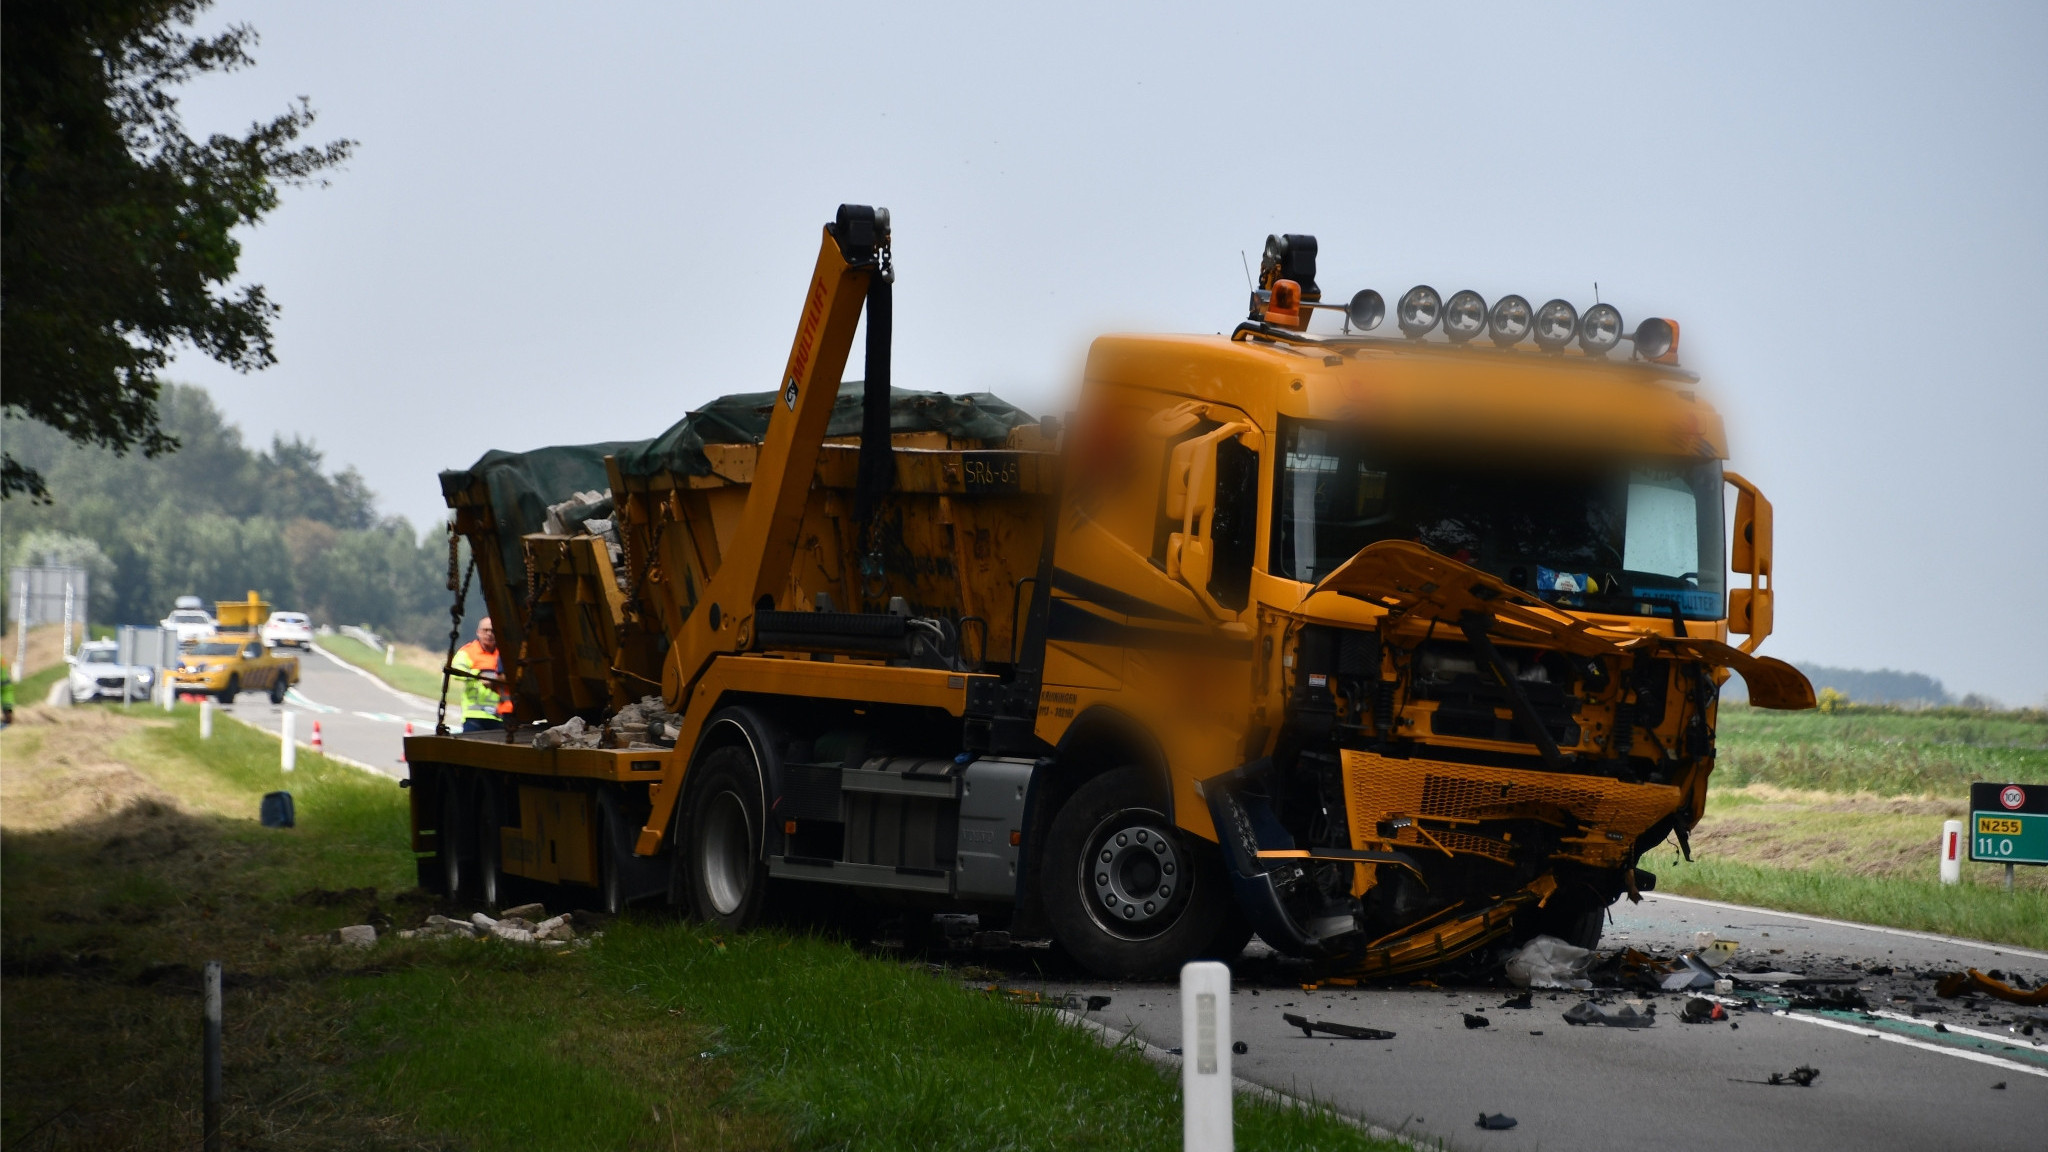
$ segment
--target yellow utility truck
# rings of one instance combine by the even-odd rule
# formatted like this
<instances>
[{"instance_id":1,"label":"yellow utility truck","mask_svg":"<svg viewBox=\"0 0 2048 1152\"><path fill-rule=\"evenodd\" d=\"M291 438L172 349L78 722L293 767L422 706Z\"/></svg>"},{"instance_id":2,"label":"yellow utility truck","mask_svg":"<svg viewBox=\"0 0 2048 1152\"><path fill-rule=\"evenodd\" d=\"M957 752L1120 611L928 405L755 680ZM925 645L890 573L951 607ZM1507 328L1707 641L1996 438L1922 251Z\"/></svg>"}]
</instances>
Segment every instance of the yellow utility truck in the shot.
<instances>
[{"instance_id":1,"label":"yellow utility truck","mask_svg":"<svg viewBox=\"0 0 2048 1152\"><path fill-rule=\"evenodd\" d=\"M273 703L282 703L289 689L300 680L298 658L278 655L260 637L260 626L268 617L271 607L252 590L243 601L216 601L217 621L214 633L184 646L171 678L175 693L213 695L223 704L230 704L244 691L263 691Z\"/></svg>"},{"instance_id":2,"label":"yellow utility truck","mask_svg":"<svg viewBox=\"0 0 2048 1152\"><path fill-rule=\"evenodd\" d=\"M1812 689L1794 668L1753 651L1771 628L1771 505L1725 462L1723 425L1678 361L1678 325L1648 318L1628 329L1616 308L1411 289L1392 310L1371 290L1323 304L1313 236L1270 237L1248 317L1227 336L1108 335L1093 344L1068 415L1034 421L993 397L890 388L891 261L887 212L845 205L825 228L786 367L773 391L722 398L651 440L494 454L441 478L452 519L450 590L478 581L498 631L514 712L504 732L410 738L413 827L423 884L496 901L509 880L584 887L605 908L656 896L735 929L807 887L913 911L959 910L1059 945L1105 976L1166 972L1193 956L1233 956L1254 932L1277 949L1377 976L1415 970L1544 932L1592 945L1608 904L1654 885L1640 858L1705 813L1721 685L1739 671L1756 707L1808 708ZM863 309L868 317L865 380L840 384ZM456 535L473 559L458 579Z\"/></svg>"}]
</instances>

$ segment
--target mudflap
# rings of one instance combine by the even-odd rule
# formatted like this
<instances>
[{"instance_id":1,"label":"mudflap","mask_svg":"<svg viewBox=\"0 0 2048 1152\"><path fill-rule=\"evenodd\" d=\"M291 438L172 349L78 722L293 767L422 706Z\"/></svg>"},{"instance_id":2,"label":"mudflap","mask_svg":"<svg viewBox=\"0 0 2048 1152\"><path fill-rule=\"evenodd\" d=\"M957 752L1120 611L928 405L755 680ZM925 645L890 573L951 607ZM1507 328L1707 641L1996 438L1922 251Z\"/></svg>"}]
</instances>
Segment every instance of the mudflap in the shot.
<instances>
[{"instance_id":1,"label":"mudflap","mask_svg":"<svg viewBox=\"0 0 2048 1152\"><path fill-rule=\"evenodd\" d=\"M1293 849L1294 843L1263 798L1241 795L1239 790L1248 779L1262 774L1270 767L1270 759L1264 758L1200 783L1217 832L1239 907L1261 939L1284 954L1315 959L1331 954L1319 938L1297 922L1282 902L1283 886L1294 881L1300 866L1290 860L1260 860L1260 850Z\"/></svg>"}]
</instances>

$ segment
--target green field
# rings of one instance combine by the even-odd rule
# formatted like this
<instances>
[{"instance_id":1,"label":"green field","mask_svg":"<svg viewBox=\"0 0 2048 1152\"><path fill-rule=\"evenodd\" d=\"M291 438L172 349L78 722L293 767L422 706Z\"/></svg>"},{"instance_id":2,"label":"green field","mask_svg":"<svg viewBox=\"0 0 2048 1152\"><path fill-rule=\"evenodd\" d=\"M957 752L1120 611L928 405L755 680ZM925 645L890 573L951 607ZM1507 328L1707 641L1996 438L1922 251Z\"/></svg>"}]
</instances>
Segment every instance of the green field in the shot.
<instances>
[{"instance_id":1,"label":"green field","mask_svg":"<svg viewBox=\"0 0 2048 1152\"><path fill-rule=\"evenodd\" d=\"M1963 863L1964 884L1946 888L1938 883L1937 847L1943 821L1965 817L1970 782L1977 780L2048 784L2048 713L1938 709L1916 712L1864 707L1782 714L1737 706L1722 709L1718 762L1705 816L1692 836L1694 861L1684 862L1673 845L1646 857L1642 865L1657 873L1663 891L2048 949L2048 868L2017 868L2016 892L2005 893L2001 866Z\"/></svg>"},{"instance_id":2,"label":"green field","mask_svg":"<svg viewBox=\"0 0 2048 1152\"><path fill-rule=\"evenodd\" d=\"M1050 1016L965 988L954 975L859 952L835 940L771 930L732 939L655 913L617 921L588 948L549 953L481 942L384 939L364 952L305 938L351 923L415 924L437 906L414 887L403 792L388 781L302 751L292 777L278 773L274 739L231 722L200 742L193 706L171 716L111 709L37 709L0 737L6 828L0 840L0 924L8 976L0 986L0 1148L105 1149L197 1146L197 970L209 958L226 963L227 1146L442 1149L933 1148L1171 1149L1179 1146L1177 1080L1132 1052L1112 1050ZM1240 1100L1238 1146L1247 1149L1387 1149L1329 1115ZM297 799L298 827L264 830L253 819L261 793L284 785Z\"/></svg>"}]
</instances>

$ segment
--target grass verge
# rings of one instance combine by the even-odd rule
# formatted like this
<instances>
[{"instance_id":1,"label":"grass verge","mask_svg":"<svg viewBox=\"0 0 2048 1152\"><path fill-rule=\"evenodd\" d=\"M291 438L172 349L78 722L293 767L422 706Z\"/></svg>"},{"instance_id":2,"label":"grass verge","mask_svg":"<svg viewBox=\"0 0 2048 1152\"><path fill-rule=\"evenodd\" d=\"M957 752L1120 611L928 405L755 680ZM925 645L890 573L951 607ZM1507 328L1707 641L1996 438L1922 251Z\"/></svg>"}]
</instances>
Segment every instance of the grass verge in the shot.
<instances>
[{"instance_id":1,"label":"grass verge","mask_svg":"<svg viewBox=\"0 0 2048 1152\"><path fill-rule=\"evenodd\" d=\"M2048 891L2026 887L2009 894L1994 885L1981 883L1944 887L1936 879L1860 876L1824 868L1802 869L1777 868L1724 859L1696 858L1692 863L1661 861L1656 867L1659 891L1742 904L2048 950Z\"/></svg>"},{"instance_id":2,"label":"grass verge","mask_svg":"<svg viewBox=\"0 0 2048 1152\"><path fill-rule=\"evenodd\" d=\"M395 645L395 661L390 665L385 664L383 654L350 637L335 634L316 637L315 643L324 650L376 676L395 687L431 701L439 698L442 686L439 661L432 653L407 645Z\"/></svg>"},{"instance_id":3,"label":"grass verge","mask_svg":"<svg viewBox=\"0 0 2048 1152\"><path fill-rule=\"evenodd\" d=\"M386 781L303 751L293 777L279 774L271 737L227 723L200 742L192 706L167 717L105 709L34 709L0 738L5 825L0 831L0 995L8 1026L0 1036L0 1146L29 1149L152 1148L196 1145L198 969L209 958L227 964L227 1143L238 1148L1006 1148L1171 1149L1180 1143L1175 1081L1131 1052L1110 1050L1044 1014L976 994L949 975L862 954L834 941L767 931L727 940L700 927L654 918L618 922L589 948L551 954L477 942L383 939L370 951L343 950L306 938L353 922L402 927L437 907L412 885L403 793ZM1240 1101L1240 1145L1249 1149L1384 1148L1328 1114ZM283 784L296 795L299 827L263 830L253 819L260 794Z\"/></svg>"}]
</instances>

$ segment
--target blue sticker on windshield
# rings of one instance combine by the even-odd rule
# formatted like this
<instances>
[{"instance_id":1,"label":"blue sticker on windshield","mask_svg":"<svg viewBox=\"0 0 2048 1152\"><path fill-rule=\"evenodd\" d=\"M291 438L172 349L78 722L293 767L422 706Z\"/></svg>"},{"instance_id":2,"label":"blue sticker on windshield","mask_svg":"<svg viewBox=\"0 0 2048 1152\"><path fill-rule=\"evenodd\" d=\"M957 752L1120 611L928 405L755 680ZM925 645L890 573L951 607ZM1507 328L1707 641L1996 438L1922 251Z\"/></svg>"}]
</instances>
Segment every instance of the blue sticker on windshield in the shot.
<instances>
[{"instance_id":1,"label":"blue sticker on windshield","mask_svg":"<svg viewBox=\"0 0 2048 1152\"><path fill-rule=\"evenodd\" d=\"M1719 618L1721 605L1719 594L1713 592L1694 589L1675 589L1644 587L1632 587L1630 591L1631 597L1639 601L1660 602L1665 604L1676 603L1685 616L1697 618ZM1642 615L1654 614L1647 604L1642 606Z\"/></svg>"},{"instance_id":2,"label":"blue sticker on windshield","mask_svg":"<svg viewBox=\"0 0 2048 1152\"><path fill-rule=\"evenodd\" d=\"M1537 591L1543 600L1573 606L1582 606L1584 593L1594 590L1590 574L1561 571L1539 566L1537 570Z\"/></svg>"}]
</instances>

